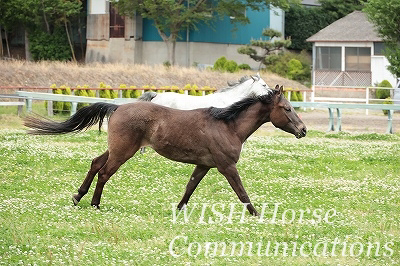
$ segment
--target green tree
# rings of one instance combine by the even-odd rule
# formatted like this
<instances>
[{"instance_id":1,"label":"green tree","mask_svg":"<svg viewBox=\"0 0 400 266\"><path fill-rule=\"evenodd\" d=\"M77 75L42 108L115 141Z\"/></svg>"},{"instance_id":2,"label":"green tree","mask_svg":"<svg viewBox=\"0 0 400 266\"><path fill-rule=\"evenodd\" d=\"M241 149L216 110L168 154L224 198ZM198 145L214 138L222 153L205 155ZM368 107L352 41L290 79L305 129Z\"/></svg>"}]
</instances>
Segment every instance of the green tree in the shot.
<instances>
[{"instance_id":1,"label":"green tree","mask_svg":"<svg viewBox=\"0 0 400 266\"><path fill-rule=\"evenodd\" d=\"M397 77L400 77L400 1L396 0L369 0L366 4L363 11L367 14L368 18L374 23L377 29L379 34L383 39L385 43L386 49L384 50L384 54L387 58L390 64L388 69L391 73Z\"/></svg>"},{"instance_id":2,"label":"green tree","mask_svg":"<svg viewBox=\"0 0 400 266\"><path fill-rule=\"evenodd\" d=\"M291 5L290 9L285 14L285 36L291 39L292 43L289 49L300 50L305 50L311 51L313 45L305 40L308 38L330 24L332 20L327 15L323 13L321 7L316 7L308 8L303 6L295 5Z\"/></svg>"},{"instance_id":3,"label":"green tree","mask_svg":"<svg viewBox=\"0 0 400 266\"><path fill-rule=\"evenodd\" d=\"M362 0L321 0L317 1L321 4L322 11L324 15L328 17L331 23L339 19L356 10L361 10L363 7L364 1Z\"/></svg>"},{"instance_id":4,"label":"green tree","mask_svg":"<svg viewBox=\"0 0 400 266\"><path fill-rule=\"evenodd\" d=\"M52 39L59 40L59 37L51 36L54 34L59 35L59 27L64 28L65 39L68 43L71 53L70 57L75 58L70 35L71 27L71 20L75 20L82 12L82 0L2 0L0 3L0 24L7 30L12 30L18 27L22 27L25 28L26 36L35 35L35 34L42 35L41 31L47 34L49 40ZM42 43L37 49L46 50L48 45L52 45L50 41L46 43ZM50 58L39 58L42 59L52 59Z\"/></svg>"},{"instance_id":5,"label":"green tree","mask_svg":"<svg viewBox=\"0 0 400 266\"><path fill-rule=\"evenodd\" d=\"M285 36L291 38L292 42L291 49L300 50L306 49L310 51L312 46L311 43L306 42L306 39L325 27L337 20L356 10L361 10L363 1L361 0L319 0L320 6L310 8L308 7L297 5L291 5L289 9L285 14Z\"/></svg>"},{"instance_id":6,"label":"green tree","mask_svg":"<svg viewBox=\"0 0 400 266\"><path fill-rule=\"evenodd\" d=\"M238 48L238 53L243 54L249 55L252 59L260 63L260 69L263 64L267 66L269 62L267 59L270 54L276 51L280 51L284 48L290 47L291 41L287 40L277 39L273 40L274 38L278 38L282 36L281 32L269 28L263 29L262 35L268 38L268 40L262 40L264 39L256 40L251 40L250 45L244 46ZM258 47L263 50L261 54L258 54L256 50L252 46Z\"/></svg>"},{"instance_id":7,"label":"green tree","mask_svg":"<svg viewBox=\"0 0 400 266\"><path fill-rule=\"evenodd\" d=\"M196 29L196 25L201 22L209 23L216 17L212 14L217 14L221 17L227 15L235 17L234 23L239 23L246 24L250 22L243 10L249 9L259 11L264 10L271 5L285 9L289 8L290 3L299 3L299 0L222 0L218 1L204 0L117 0L112 0L117 6L120 13L133 17L137 14L154 21L154 25L157 29L159 34L167 47L169 61L173 66L175 63L175 53L176 41L179 36L180 31L189 27Z\"/></svg>"}]
</instances>

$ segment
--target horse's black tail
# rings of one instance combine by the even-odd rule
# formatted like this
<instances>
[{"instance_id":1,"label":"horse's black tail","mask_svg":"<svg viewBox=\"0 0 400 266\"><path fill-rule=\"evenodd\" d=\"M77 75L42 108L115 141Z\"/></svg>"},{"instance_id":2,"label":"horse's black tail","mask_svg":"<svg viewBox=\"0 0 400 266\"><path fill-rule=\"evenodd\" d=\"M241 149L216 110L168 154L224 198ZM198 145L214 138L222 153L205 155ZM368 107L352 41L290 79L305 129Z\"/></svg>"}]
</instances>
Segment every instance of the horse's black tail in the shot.
<instances>
[{"instance_id":1,"label":"horse's black tail","mask_svg":"<svg viewBox=\"0 0 400 266\"><path fill-rule=\"evenodd\" d=\"M138 100L143 101L150 101L158 95L156 94L158 93L154 92L148 91L150 92L144 92L138 99Z\"/></svg>"},{"instance_id":2,"label":"horse's black tail","mask_svg":"<svg viewBox=\"0 0 400 266\"><path fill-rule=\"evenodd\" d=\"M100 103L100 102L83 108L78 110L77 113L64 122L58 122L48 119L41 119L31 116L29 116L24 119L24 125L32 129L33 130L28 131L29 134L40 135L49 135L64 134L74 132L79 132L99 123L99 131L101 128L102 124L105 117L111 115L118 107L118 105L106 103Z\"/></svg>"}]
</instances>

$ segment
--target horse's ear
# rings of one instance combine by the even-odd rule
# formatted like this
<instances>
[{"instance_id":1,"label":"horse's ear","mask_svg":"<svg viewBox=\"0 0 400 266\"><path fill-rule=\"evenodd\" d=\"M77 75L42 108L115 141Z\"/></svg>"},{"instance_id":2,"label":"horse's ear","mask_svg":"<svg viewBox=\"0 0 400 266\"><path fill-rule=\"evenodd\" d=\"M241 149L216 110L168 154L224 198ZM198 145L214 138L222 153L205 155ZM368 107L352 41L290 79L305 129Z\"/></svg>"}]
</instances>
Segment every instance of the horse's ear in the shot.
<instances>
[{"instance_id":1,"label":"horse's ear","mask_svg":"<svg viewBox=\"0 0 400 266\"><path fill-rule=\"evenodd\" d=\"M279 87L278 83L275 87L275 91L278 92L279 91Z\"/></svg>"},{"instance_id":2,"label":"horse's ear","mask_svg":"<svg viewBox=\"0 0 400 266\"><path fill-rule=\"evenodd\" d=\"M251 78L255 81L261 80L260 79L260 75L258 71L257 74L254 76L250 75Z\"/></svg>"},{"instance_id":3,"label":"horse's ear","mask_svg":"<svg viewBox=\"0 0 400 266\"><path fill-rule=\"evenodd\" d=\"M280 90L280 93L283 94L284 93L283 89L283 85L282 85L279 90Z\"/></svg>"}]
</instances>

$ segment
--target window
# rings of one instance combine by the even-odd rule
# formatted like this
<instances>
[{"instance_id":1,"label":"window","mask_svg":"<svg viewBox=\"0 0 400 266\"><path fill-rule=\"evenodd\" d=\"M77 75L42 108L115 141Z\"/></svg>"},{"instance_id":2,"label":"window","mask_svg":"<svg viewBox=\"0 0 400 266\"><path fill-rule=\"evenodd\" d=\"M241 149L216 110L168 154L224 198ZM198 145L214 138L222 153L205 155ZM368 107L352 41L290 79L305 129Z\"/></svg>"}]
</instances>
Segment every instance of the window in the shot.
<instances>
[{"instance_id":1,"label":"window","mask_svg":"<svg viewBox=\"0 0 400 266\"><path fill-rule=\"evenodd\" d=\"M341 47L316 47L316 69L319 70L341 70Z\"/></svg>"},{"instance_id":2,"label":"window","mask_svg":"<svg viewBox=\"0 0 400 266\"><path fill-rule=\"evenodd\" d=\"M346 47L345 50L345 67L346 71L371 71L371 49L368 47Z\"/></svg>"},{"instance_id":3,"label":"window","mask_svg":"<svg viewBox=\"0 0 400 266\"><path fill-rule=\"evenodd\" d=\"M117 10L110 2L110 38L124 38L125 36L125 19L120 15L119 15Z\"/></svg>"},{"instance_id":4,"label":"window","mask_svg":"<svg viewBox=\"0 0 400 266\"><path fill-rule=\"evenodd\" d=\"M385 46L383 42L374 42L374 55L383 55L383 51L385 50Z\"/></svg>"}]
</instances>

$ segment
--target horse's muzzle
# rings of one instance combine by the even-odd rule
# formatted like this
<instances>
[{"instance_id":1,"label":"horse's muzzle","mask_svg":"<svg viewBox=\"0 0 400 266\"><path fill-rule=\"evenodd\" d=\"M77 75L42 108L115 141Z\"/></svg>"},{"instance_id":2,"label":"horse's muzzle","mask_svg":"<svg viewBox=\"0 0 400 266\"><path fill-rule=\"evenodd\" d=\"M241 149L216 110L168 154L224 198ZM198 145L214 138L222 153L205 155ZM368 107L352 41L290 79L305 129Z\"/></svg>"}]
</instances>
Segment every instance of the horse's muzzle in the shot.
<instances>
[{"instance_id":1,"label":"horse's muzzle","mask_svg":"<svg viewBox=\"0 0 400 266\"><path fill-rule=\"evenodd\" d=\"M304 127L303 126L297 134L296 133L296 138L298 139L306 136L307 130L305 126Z\"/></svg>"}]
</instances>

